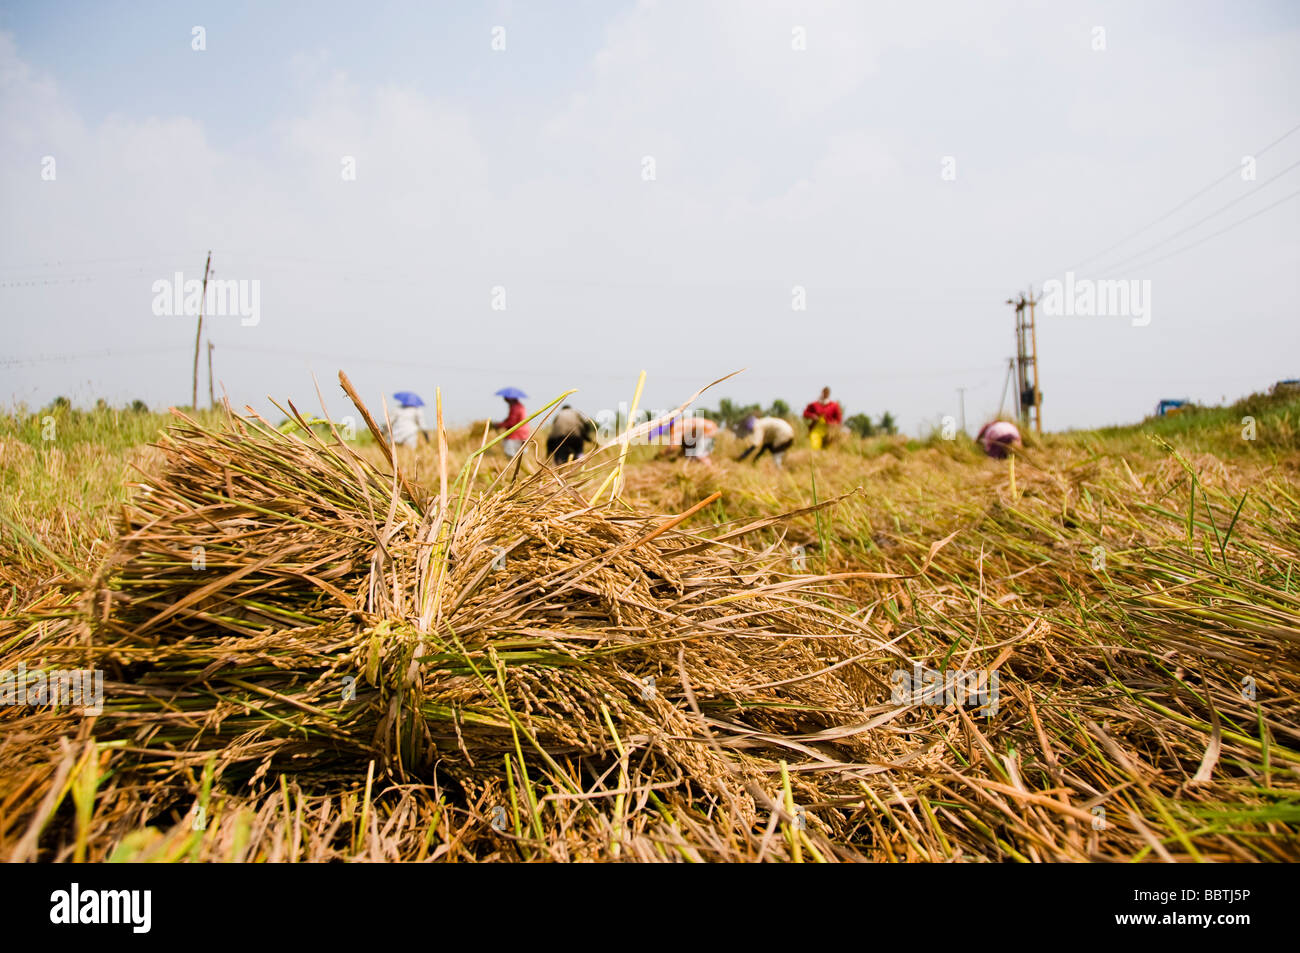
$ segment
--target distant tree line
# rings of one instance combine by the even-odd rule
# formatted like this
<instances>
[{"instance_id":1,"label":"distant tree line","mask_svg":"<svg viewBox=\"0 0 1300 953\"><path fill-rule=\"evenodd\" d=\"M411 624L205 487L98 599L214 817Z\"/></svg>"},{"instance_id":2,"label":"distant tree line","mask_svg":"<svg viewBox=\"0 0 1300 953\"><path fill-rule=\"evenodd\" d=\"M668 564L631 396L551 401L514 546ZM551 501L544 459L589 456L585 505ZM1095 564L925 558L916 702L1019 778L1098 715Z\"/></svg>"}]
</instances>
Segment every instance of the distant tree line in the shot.
<instances>
[{"instance_id":1,"label":"distant tree line","mask_svg":"<svg viewBox=\"0 0 1300 953\"><path fill-rule=\"evenodd\" d=\"M73 410L70 399L61 395L54 398L43 410L47 412L68 412ZM137 399L124 406L120 410L135 413L149 413L150 409L144 401ZM95 404L94 411L99 412L107 412L116 409L103 398L98 398Z\"/></svg>"},{"instance_id":2,"label":"distant tree line","mask_svg":"<svg viewBox=\"0 0 1300 953\"><path fill-rule=\"evenodd\" d=\"M897 423L891 412L885 411L875 423L867 414L855 414L845 419L844 423L854 434L860 437L871 437L879 434L888 435L893 435L897 433Z\"/></svg>"}]
</instances>

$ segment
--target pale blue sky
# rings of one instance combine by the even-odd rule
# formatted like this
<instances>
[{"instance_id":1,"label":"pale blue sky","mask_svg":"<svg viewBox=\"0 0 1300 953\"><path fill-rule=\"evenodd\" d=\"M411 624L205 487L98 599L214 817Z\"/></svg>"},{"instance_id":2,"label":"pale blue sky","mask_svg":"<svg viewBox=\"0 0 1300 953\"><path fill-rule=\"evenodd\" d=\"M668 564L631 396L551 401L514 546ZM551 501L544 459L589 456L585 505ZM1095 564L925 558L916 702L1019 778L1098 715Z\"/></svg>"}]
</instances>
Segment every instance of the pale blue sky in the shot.
<instances>
[{"instance_id":1,"label":"pale blue sky","mask_svg":"<svg viewBox=\"0 0 1300 953\"><path fill-rule=\"evenodd\" d=\"M80 403L141 397L157 407L188 401L193 321L152 315L152 283L177 271L198 278L209 246L219 277L261 282L261 323L213 318L217 374L235 401L265 407L265 394L311 404L313 369L337 411L333 374L343 365L367 396L442 385L453 421L498 412L494 389L512 383L541 401L571 386L590 412L629 398L639 369L649 370L648 404L667 407L723 372L751 368L712 397L803 403L827 382L851 412L891 410L911 431L956 410L956 388L965 386L971 426L996 410L1013 335L1008 295L1052 277L1137 230L1300 122L1300 17L1294 4L1133 3L572 3L554 4L4 4L0 9L0 400L38 405L62 392ZM1259 156L1256 182L1232 175L1162 223L1088 264L1092 277L1151 281L1152 324L1109 318L1040 319L1045 423L1054 429L1139 419L1162 397L1230 398L1300 374L1300 201L1292 200L1168 260L1154 260L1300 190L1300 132ZM1131 256L1239 197L1230 209L1145 256ZM790 311L792 286L807 288L807 311ZM340 179L343 155L357 158L357 181ZM205 26L207 50L191 50L191 26ZM491 310L494 286L506 287L507 310ZM490 49L493 26L505 27L506 50ZM941 178L943 156L956 158L956 180ZM57 160L55 181L40 177L45 155ZM791 49L792 28L805 29L807 50ZM656 180L641 177L645 155L656 158ZM1096 26L1105 29L1106 49L1092 49Z\"/></svg>"}]
</instances>

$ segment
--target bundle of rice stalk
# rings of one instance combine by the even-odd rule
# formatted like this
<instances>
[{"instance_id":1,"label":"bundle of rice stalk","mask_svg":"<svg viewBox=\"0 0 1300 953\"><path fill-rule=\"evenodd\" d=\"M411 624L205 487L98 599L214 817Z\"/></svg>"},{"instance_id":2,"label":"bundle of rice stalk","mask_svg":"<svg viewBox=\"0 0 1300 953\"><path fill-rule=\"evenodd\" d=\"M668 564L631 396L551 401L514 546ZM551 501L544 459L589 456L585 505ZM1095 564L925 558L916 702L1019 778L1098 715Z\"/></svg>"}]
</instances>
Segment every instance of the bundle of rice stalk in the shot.
<instances>
[{"instance_id":1,"label":"bundle of rice stalk","mask_svg":"<svg viewBox=\"0 0 1300 953\"><path fill-rule=\"evenodd\" d=\"M438 782L474 801L486 789L508 788L510 799L527 805L537 839L546 840L547 801L579 800L624 826L686 812L724 837L753 842L761 812L799 825L790 843L827 856L846 819L833 807L838 799L861 802L861 778L888 753L871 729L899 712L873 665L898 653L830 592L827 578L792 574L788 552L747 547L746 536L777 521L763 519L709 538L686 528L709 499L670 519L635 513L617 498L591 503L580 487L609 486L624 457L575 463L481 485L476 479L483 446L451 484L444 464L437 494L410 484L365 407L357 402L390 466L378 467L340 441L282 432L254 415L212 429L183 417L161 444L165 462L125 509L121 538L95 592L92 644L74 648L108 671L104 709L93 728L97 739L118 739L133 768L165 785L210 762L223 785L257 784L270 771L292 772L303 785L355 778L374 761L397 782Z\"/></svg>"}]
</instances>

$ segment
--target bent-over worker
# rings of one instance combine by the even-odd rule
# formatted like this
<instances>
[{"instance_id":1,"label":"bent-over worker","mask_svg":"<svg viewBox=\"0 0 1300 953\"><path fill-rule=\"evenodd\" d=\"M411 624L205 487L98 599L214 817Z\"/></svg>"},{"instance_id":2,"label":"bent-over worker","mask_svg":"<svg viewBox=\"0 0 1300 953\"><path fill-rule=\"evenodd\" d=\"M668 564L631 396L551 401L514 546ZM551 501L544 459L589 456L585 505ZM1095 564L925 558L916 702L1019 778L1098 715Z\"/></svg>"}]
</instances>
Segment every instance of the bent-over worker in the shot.
<instances>
[{"instance_id":1,"label":"bent-over worker","mask_svg":"<svg viewBox=\"0 0 1300 953\"><path fill-rule=\"evenodd\" d=\"M738 428L739 435L746 437L748 445L745 450L737 459L743 460L756 451L755 462L766 452L771 452L775 463L778 467L782 466L784 454L794 442L794 430L788 421L779 417L765 417L757 418L751 415L741 422Z\"/></svg>"},{"instance_id":2,"label":"bent-over worker","mask_svg":"<svg viewBox=\"0 0 1300 953\"><path fill-rule=\"evenodd\" d=\"M714 440L719 428L714 421L701 417L694 416L674 419L670 427L666 452L673 455L679 450L686 459L712 465L710 457Z\"/></svg>"},{"instance_id":3,"label":"bent-over worker","mask_svg":"<svg viewBox=\"0 0 1300 953\"><path fill-rule=\"evenodd\" d=\"M580 412L565 404L557 413L551 426L547 441L547 455L559 463L565 463L581 457L587 442L595 441L596 433L595 423Z\"/></svg>"},{"instance_id":4,"label":"bent-over worker","mask_svg":"<svg viewBox=\"0 0 1300 953\"><path fill-rule=\"evenodd\" d=\"M982 444L983 448L988 456L998 459L1006 458L1010 453L1012 447L1021 446L1022 440L1018 428L1011 422L1000 420L995 420L984 425L979 432L976 439Z\"/></svg>"}]
</instances>

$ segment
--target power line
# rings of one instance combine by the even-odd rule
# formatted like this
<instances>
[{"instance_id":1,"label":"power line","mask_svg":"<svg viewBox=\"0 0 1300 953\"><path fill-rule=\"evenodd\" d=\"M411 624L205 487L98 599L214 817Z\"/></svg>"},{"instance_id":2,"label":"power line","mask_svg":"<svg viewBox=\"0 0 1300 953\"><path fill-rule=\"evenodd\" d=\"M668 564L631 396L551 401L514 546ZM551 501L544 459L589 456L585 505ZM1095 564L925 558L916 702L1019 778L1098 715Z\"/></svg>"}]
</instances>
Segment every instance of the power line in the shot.
<instances>
[{"instance_id":1,"label":"power line","mask_svg":"<svg viewBox=\"0 0 1300 953\"><path fill-rule=\"evenodd\" d=\"M1141 251L1129 255L1105 269L1097 269L1103 272L1113 272L1174 239L1193 230L1224 211L1242 201L1253 196L1288 172L1300 166L1299 159L1273 176L1257 185L1254 189L1235 198L1191 224L1171 234Z\"/></svg>"},{"instance_id":2,"label":"power line","mask_svg":"<svg viewBox=\"0 0 1300 953\"><path fill-rule=\"evenodd\" d=\"M0 358L0 367L12 367L31 366L48 363L67 363L84 360L92 360L111 357L119 357L171 353L187 349L183 345L177 346L160 347L125 350L108 348L95 351L66 354L36 355L22 357Z\"/></svg>"},{"instance_id":3,"label":"power line","mask_svg":"<svg viewBox=\"0 0 1300 953\"><path fill-rule=\"evenodd\" d=\"M88 283L96 280L96 276L88 275L80 275L76 276L18 279L4 282L0 282L0 288L34 287L39 286L65 284Z\"/></svg>"},{"instance_id":4,"label":"power line","mask_svg":"<svg viewBox=\"0 0 1300 953\"><path fill-rule=\"evenodd\" d=\"M225 344L222 350L273 356L335 361L345 364L350 362L436 371L466 371L475 373L572 376L572 371L550 371L537 367L518 367L455 365L424 361L300 350L295 348L256 347L247 345ZM128 357L189 351L188 345L181 345L132 349L108 348L93 351L57 354L43 354L0 358L0 367L31 366L48 363L65 363L114 357ZM987 369L985 365L929 370L873 373L873 378L932 378L953 377ZM655 374L656 378L696 381L710 372L702 370L701 374ZM627 380L627 374L608 374L598 375L582 372L585 377L597 376L612 380ZM788 379L788 374L766 376L746 374L748 380ZM837 372L832 369L831 374L850 372Z\"/></svg>"},{"instance_id":5,"label":"power line","mask_svg":"<svg viewBox=\"0 0 1300 953\"><path fill-rule=\"evenodd\" d=\"M615 373L599 374L532 367L480 366L366 356L357 354L342 354L286 348L260 347L235 344L223 344L223 350L228 351L288 357L309 360L337 361L341 364L368 364L440 372L450 371L495 374L572 377L579 374L584 377L626 381L629 375ZM873 373L873 378L954 377L988 369L986 364L969 367L917 372ZM708 370L698 374L654 374L655 379L695 381L708 374ZM747 373L737 380L745 381L774 380L789 380L789 374L767 375ZM837 372L832 369L828 372L833 375Z\"/></svg>"},{"instance_id":6,"label":"power line","mask_svg":"<svg viewBox=\"0 0 1300 953\"><path fill-rule=\"evenodd\" d=\"M58 259L35 263L11 265L0 265L0 271L27 271L45 268L99 264L111 264L127 262L152 261L171 261L190 257L190 252L165 253L167 254L85 259ZM202 250L196 254L203 254Z\"/></svg>"},{"instance_id":7,"label":"power line","mask_svg":"<svg viewBox=\"0 0 1300 953\"><path fill-rule=\"evenodd\" d=\"M1174 256L1197 246L1211 239L1223 234L1284 203L1300 196L1300 190L1297 190L1235 222L1217 231L1159 257L1143 263L1138 267L1145 268Z\"/></svg>"},{"instance_id":8,"label":"power line","mask_svg":"<svg viewBox=\"0 0 1300 953\"><path fill-rule=\"evenodd\" d=\"M1108 253L1165 220L1231 176L1240 172L1240 165L1238 164L1164 213L1108 247L1082 260L1075 265L1065 270L1072 271ZM1252 154L1257 158L1295 133L1300 130L1300 123Z\"/></svg>"}]
</instances>

